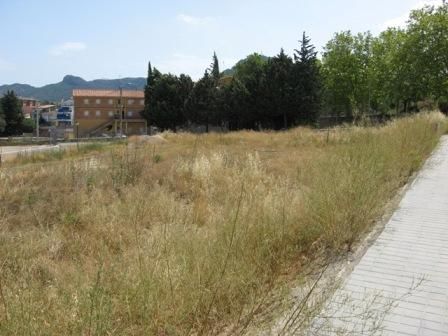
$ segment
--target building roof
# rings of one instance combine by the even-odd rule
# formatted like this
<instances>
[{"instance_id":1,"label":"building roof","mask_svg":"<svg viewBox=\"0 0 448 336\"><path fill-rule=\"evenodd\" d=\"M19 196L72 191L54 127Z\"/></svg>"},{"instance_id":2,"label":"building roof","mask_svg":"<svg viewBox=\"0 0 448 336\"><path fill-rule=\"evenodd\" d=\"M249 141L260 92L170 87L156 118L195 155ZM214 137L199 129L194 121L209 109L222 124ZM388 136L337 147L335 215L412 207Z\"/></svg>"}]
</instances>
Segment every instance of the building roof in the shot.
<instances>
[{"instance_id":1,"label":"building roof","mask_svg":"<svg viewBox=\"0 0 448 336\"><path fill-rule=\"evenodd\" d=\"M74 89L73 92L73 97L101 97L120 98L120 90L106 90L86 89ZM128 98L144 98L144 90L122 90L122 96Z\"/></svg>"},{"instance_id":2,"label":"building roof","mask_svg":"<svg viewBox=\"0 0 448 336\"><path fill-rule=\"evenodd\" d=\"M28 97L23 97L19 96L18 99L24 101L38 101L37 99Z\"/></svg>"}]
</instances>

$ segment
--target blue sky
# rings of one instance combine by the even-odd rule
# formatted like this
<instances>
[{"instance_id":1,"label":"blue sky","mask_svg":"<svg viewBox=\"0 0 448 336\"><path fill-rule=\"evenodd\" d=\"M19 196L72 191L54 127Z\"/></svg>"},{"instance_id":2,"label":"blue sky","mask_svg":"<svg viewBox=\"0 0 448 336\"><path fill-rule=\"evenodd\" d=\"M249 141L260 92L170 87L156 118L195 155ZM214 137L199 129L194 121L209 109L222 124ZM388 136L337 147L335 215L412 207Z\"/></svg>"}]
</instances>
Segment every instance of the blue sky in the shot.
<instances>
[{"instance_id":1,"label":"blue sky","mask_svg":"<svg viewBox=\"0 0 448 336\"><path fill-rule=\"evenodd\" d=\"M274 55L283 47L291 55L303 30L310 35L313 42L320 50L335 32L343 30L379 32L387 26L403 24L410 10L426 3L436 3L440 0L221 0L158 0L79 0L75 1L59 0L0 0L0 32L0 84L23 83L39 86L60 81L66 73L89 79L145 76L148 60L163 72L187 73L197 80L211 62L213 51L217 52L222 69L230 67L238 60L253 52Z\"/></svg>"}]
</instances>

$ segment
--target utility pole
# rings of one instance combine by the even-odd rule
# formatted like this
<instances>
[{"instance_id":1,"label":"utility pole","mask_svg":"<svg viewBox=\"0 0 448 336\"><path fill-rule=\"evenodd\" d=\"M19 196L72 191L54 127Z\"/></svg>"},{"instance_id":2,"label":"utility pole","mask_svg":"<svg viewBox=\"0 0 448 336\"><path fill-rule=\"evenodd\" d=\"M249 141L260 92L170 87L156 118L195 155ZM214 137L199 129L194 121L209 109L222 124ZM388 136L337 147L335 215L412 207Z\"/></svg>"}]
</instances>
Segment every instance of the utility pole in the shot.
<instances>
[{"instance_id":1,"label":"utility pole","mask_svg":"<svg viewBox=\"0 0 448 336\"><path fill-rule=\"evenodd\" d=\"M36 135L38 141L39 135L39 118L40 120L39 112L39 108L38 108L34 111L36 111Z\"/></svg>"}]
</instances>

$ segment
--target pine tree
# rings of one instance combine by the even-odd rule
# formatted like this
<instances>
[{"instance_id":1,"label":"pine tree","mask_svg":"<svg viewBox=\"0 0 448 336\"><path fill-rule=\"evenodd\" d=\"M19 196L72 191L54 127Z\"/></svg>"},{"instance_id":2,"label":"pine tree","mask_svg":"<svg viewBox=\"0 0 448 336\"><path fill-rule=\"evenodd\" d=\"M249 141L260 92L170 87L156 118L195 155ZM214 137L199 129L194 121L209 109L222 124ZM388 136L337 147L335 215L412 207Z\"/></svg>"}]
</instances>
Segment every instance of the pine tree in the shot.
<instances>
[{"instance_id":1,"label":"pine tree","mask_svg":"<svg viewBox=\"0 0 448 336\"><path fill-rule=\"evenodd\" d=\"M2 108L6 125L4 131L5 135L18 135L22 134L22 130L23 118L22 108L19 100L13 91L9 91L2 97L1 102Z\"/></svg>"},{"instance_id":2,"label":"pine tree","mask_svg":"<svg viewBox=\"0 0 448 336\"><path fill-rule=\"evenodd\" d=\"M149 62L147 84L145 88L145 109L141 115L148 121L150 125L154 125L163 130L170 129L176 132L178 127L184 125L185 121L185 102L191 91L193 86L193 82L189 76L181 74L180 77L170 74L161 74L156 68L152 68Z\"/></svg>"},{"instance_id":3,"label":"pine tree","mask_svg":"<svg viewBox=\"0 0 448 336\"><path fill-rule=\"evenodd\" d=\"M213 77L207 69L204 74L204 75L194 86L186 102L186 107L187 117L190 122L200 125L205 125L207 133L209 130L209 125L218 123L216 116L216 102L217 92L215 79Z\"/></svg>"},{"instance_id":4,"label":"pine tree","mask_svg":"<svg viewBox=\"0 0 448 336\"><path fill-rule=\"evenodd\" d=\"M267 78L265 94L270 98L266 103L269 105L265 108L266 113L265 117L270 125L276 129L285 129L292 125L294 112L293 87L291 82L293 62L291 58L281 49L278 55L268 61L266 80Z\"/></svg>"},{"instance_id":5,"label":"pine tree","mask_svg":"<svg viewBox=\"0 0 448 336\"><path fill-rule=\"evenodd\" d=\"M221 75L219 67L219 63L218 58L216 54L216 52L214 52L212 65L211 63L210 68L210 73L212 77L215 81L218 81Z\"/></svg>"},{"instance_id":6,"label":"pine tree","mask_svg":"<svg viewBox=\"0 0 448 336\"><path fill-rule=\"evenodd\" d=\"M300 43L300 50L295 49L294 59L295 61L292 81L294 88L294 99L297 109L296 118L296 122L300 124L313 124L317 121L321 103L321 83L320 72L315 47L311 44L311 40L304 31Z\"/></svg>"},{"instance_id":7,"label":"pine tree","mask_svg":"<svg viewBox=\"0 0 448 336\"><path fill-rule=\"evenodd\" d=\"M294 52L295 50L294 58L295 62L306 63L311 62L315 62L317 55L314 45L310 44L311 40L307 35L306 37L306 32L303 32L302 40L300 41L299 42L300 46L300 50L295 49Z\"/></svg>"},{"instance_id":8,"label":"pine tree","mask_svg":"<svg viewBox=\"0 0 448 336\"><path fill-rule=\"evenodd\" d=\"M0 133L3 133L6 126L6 120L5 122L2 106L2 98L0 98Z\"/></svg>"},{"instance_id":9,"label":"pine tree","mask_svg":"<svg viewBox=\"0 0 448 336\"><path fill-rule=\"evenodd\" d=\"M153 80L153 71L151 66L151 62L148 62L148 68L147 81L146 85L149 86L150 86Z\"/></svg>"},{"instance_id":10,"label":"pine tree","mask_svg":"<svg viewBox=\"0 0 448 336\"><path fill-rule=\"evenodd\" d=\"M146 86L145 85L144 91L145 99L144 97L145 102L144 109L141 113L142 117L146 119L149 123L150 122L151 110L151 104L153 100L154 88L155 83L157 79L161 77L161 73L155 68L152 68L151 64L152 63L148 62L148 74Z\"/></svg>"}]
</instances>

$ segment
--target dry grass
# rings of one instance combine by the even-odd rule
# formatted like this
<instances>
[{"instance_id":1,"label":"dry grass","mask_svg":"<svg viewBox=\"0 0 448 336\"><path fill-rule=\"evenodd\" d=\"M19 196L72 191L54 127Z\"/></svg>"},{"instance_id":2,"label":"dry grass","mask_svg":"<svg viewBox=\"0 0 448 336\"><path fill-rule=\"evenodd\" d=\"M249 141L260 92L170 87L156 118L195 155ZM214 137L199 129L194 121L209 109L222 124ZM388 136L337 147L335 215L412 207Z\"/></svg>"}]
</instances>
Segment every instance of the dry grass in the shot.
<instances>
[{"instance_id":1,"label":"dry grass","mask_svg":"<svg viewBox=\"0 0 448 336\"><path fill-rule=\"evenodd\" d=\"M268 305L267 295L272 289L279 290L322 250L336 253L349 249L381 214L386 203L432 151L447 126L441 114L430 114L399 120L380 128L358 128L332 131L330 135L306 129L297 129L282 133L241 132L221 135L164 134L167 143L161 145L130 143L127 147L118 146L92 158L36 164L29 168L5 167L0 172L0 335L213 335L224 331L238 333L245 328L253 316Z\"/></svg>"}]
</instances>

